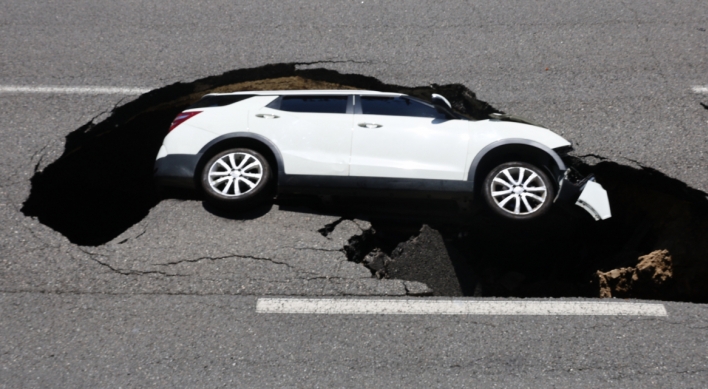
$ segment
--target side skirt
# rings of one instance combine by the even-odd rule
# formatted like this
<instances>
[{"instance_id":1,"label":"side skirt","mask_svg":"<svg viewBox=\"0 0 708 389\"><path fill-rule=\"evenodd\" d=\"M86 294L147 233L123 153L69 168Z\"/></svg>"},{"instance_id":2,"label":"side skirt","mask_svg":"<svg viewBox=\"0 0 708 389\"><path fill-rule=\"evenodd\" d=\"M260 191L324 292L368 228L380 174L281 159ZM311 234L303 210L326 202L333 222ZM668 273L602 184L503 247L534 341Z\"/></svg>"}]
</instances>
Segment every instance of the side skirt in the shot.
<instances>
[{"instance_id":1,"label":"side skirt","mask_svg":"<svg viewBox=\"0 0 708 389\"><path fill-rule=\"evenodd\" d=\"M425 197L446 199L471 198L474 192L473 182L469 181L424 179L391 178L373 177L330 176L310 175L280 175L278 181L279 193L297 193L357 196L362 195L370 196L374 195L385 196L418 197Z\"/></svg>"}]
</instances>

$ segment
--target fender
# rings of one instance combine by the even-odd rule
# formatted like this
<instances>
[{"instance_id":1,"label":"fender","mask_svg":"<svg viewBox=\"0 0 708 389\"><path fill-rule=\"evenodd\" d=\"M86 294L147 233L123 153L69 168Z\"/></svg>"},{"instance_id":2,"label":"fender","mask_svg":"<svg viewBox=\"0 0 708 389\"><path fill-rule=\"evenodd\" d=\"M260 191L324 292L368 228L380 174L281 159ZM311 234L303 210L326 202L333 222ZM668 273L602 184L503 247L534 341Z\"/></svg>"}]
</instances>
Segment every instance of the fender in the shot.
<instances>
[{"instance_id":1,"label":"fender","mask_svg":"<svg viewBox=\"0 0 708 389\"><path fill-rule=\"evenodd\" d=\"M262 143L270 149L276 159L279 181L285 176L284 165L282 155L277 146L269 139L259 134L248 132L233 132L218 137L214 139L201 148L197 155L200 163L203 156L210 148L221 142L229 139L244 138L252 139Z\"/></svg>"},{"instance_id":2,"label":"fender","mask_svg":"<svg viewBox=\"0 0 708 389\"><path fill-rule=\"evenodd\" d=\"M563 172L567 169L564 163L558 154L554 150L543 144L532 140L520 138L510 138L493 142L484 147L475 157L470 166L467 180L474 182L477 168L479 164L486 154L495 149L501 146L517 144L534 147L548 154L554 161L557 165L560 171Z\"/></svg>"}]
</instances>

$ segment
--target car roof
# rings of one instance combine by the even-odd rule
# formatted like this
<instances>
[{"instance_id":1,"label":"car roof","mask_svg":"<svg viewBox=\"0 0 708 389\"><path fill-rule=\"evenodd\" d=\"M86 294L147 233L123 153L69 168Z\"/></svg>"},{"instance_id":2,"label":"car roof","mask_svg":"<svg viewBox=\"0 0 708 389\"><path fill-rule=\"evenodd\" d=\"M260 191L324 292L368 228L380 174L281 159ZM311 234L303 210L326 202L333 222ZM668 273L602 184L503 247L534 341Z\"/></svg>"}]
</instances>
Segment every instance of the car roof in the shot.
<instances>
[{"instance_id":1,"label":"car roof","mask_svg":"<svg viewBox=\"0 0 708 389\"><path fill-rule=\"evenodd\" d=\"M390 96L400 96L403 94L399 93L382 92L367 90L273 90L269 91L244 91L228 93L214 93L208 94L214 96L237 95L266 95L264 96L273 95L324 95L367 95Z\"/></svg>"}]
</instances>

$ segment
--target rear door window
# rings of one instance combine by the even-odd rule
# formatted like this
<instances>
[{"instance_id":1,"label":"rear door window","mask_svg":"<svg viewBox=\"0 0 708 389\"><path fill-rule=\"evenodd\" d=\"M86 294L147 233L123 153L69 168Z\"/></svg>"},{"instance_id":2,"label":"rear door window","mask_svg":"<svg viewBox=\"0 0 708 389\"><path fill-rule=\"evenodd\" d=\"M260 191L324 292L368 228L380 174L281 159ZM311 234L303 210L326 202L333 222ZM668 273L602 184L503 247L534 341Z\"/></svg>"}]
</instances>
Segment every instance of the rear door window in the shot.
<instances>
[{"instance_id":1,"label":"rear door window","mask_svg":"<svg viewBox=\"0 0 708 389\"><path fill-rule=\"evenodd\" d=\"M433 106L404 97L361 96L362 108L362 113L369 115L380 115L403 116L419 117L440 118L445 118L445 113L438 110Z\"/></svg>"},{"instance_id":2,"label":"rear door window","mask_svg":"<svg viewBox=\"0 0 708 389\"><path fill-rule=\"evenodd\" d=\"M281 96L279 110L292 112L315 113L326 113L343 114L347 112L348 96Z\"/></svg>"}]
</instances>

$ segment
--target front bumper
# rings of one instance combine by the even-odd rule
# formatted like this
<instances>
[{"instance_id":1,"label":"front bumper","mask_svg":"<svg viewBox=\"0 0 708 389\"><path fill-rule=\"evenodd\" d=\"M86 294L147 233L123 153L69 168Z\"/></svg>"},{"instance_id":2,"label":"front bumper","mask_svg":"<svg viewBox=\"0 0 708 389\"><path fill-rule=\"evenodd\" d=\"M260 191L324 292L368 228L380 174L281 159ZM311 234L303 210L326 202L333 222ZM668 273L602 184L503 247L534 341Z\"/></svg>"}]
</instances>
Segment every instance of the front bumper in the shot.
<instances>
[{"instance_id":1,"label":"front bumper","mask_svg":"<svg viewBox=\"0 0 708 389\"><path fill-rule=\"evenodd\" d=\"M178 154L171 154L157 159L155 162L153 175L156 183L161 186L195 188L195 170L199 159L199 155Z\"/></svg>"},{"instance_id":2,"label":"front bumper","mask_svg":"<svg viewBox=\"0 0 708 389\"><path fill-rule=\"evenodd\" d=\"M574 204L582 208L586 211L596 220L604 220L611 217L611 210L607 193L603 187L595 181L594 174L578 180L571 178L573 172L569 168L560 182L558 194L554 202L559 203Z\"/></svg>"}]
</instances>

